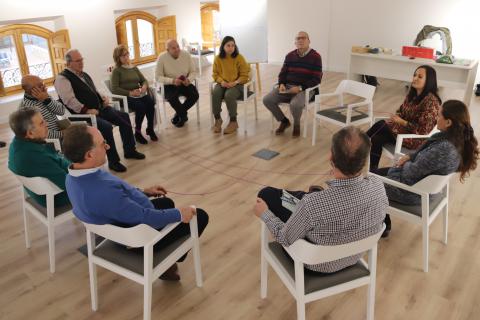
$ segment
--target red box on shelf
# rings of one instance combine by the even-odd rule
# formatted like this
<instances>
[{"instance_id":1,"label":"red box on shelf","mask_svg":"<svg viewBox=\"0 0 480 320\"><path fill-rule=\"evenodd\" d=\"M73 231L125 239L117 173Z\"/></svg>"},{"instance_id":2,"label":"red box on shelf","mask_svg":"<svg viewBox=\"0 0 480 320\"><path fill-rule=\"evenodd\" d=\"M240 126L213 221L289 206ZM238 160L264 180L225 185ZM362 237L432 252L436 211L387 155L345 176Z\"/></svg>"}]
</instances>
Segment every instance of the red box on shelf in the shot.
<instances>
[{"instance_id":1,"label":"red box on shelf","mask_svg":"<svg viewBox=\"0 0 480 320\"><path fill-rule=\"evenodd\" d=\"M432 48L421 47L413 46L403 46L402 49L402 55L405 56L414 57L419 58L434 59L434 49Z\"/></svg>"}]
</instances>

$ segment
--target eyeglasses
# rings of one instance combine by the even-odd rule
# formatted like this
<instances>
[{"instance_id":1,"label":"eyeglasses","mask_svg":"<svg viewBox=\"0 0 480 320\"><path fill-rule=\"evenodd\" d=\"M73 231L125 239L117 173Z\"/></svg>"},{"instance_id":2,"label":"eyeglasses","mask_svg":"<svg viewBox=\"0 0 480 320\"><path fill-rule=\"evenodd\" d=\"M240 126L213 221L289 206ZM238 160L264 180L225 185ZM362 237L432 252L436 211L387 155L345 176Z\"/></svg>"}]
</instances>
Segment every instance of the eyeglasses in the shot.
<instances>
[{"instance_id":1,"label":"eyeglasses","mask_svg":"<svg viewBox=\"0 0 480 320\"><path fill-rule=\"evenodd\" d=\"M296 37L295 39L296 41L303 40L309 39L305 36L299 36L301 37Z\"/></svg>"},{"instance_id":2,"label":"eyeglasses","mask_svg":"<svg viewBox=\"0 0 480 320\"><path fill-rule=\"evenodd\" d=\"M121 57L125 57L130 55L130 53L129 52L125 52L125 53L121 55Z\"/></svg>"},{"instance_id":3,"label":"eyeglasses","mask_svg":"<svg viewBox=\"0 0 480 320\"><path fill-rule=\"evenodd\" d=\"M82 59L73 60L70 62L80 63L78 62L83 62L84 60L84 58L80 58Z\"/></svg>"}]
</instances>

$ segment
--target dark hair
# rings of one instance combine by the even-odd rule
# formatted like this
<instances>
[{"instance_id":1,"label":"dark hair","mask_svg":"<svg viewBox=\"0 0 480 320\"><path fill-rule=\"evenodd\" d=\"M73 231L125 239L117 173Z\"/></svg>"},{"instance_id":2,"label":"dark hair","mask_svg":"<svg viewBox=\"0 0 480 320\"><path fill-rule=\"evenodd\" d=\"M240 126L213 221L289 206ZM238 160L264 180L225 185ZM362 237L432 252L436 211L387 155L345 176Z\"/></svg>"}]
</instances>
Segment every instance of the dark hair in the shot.
<instances>
[{"instance_id":1,"label":"dark hair","mask_svg":"<svg viewBox=\"0 0 480 320\"><path fill-rule=\"evenodd\" d=\"M94 148L94 144L93 137L87 130L88 126L82 123L83 124L76 124L72 125L65 130L63 134L62 149L64 154L67 159L74 163L80 163L84 162L85 158L85 154L90 150Z\"/></svg>"},{"instance_id":2,"label":"dark hair","mask_svg":"<svg viewBox=\"0 0 480 320\"><path fill-rule=\"evenodd\" d=\"M452 123L445 132L449 141L454 145L455 145L461 157L460 166L459 164L458 172L460 172L460 181L463 181L469 174L469 170L474 170L477 166L477 161L479 158L478 142L474 134L474 131L470 123L470 118L468 109L462 101L456 100L447 100L442 106L441 112L443 117L451 121Z\"/></svg>"},{"instance_id":3,"label":"dark hair","mask_svg":"<svg viewBox=\"0 0 480 320\"><path fill-rule=\"evenodd\" d=\"M234 58L239 54L239 50L237 44L236 46L235 40L233 37L229 36L225 36L222 41L220 48L220 50L219 57L222 58L222 59L226 57L226 53L224 49L225 44L231 41L233 41L235 45L235 49L233 53L230 55Z\"/></svg>"},{"instance_id":4,"label":"dark hair","mask_svg":"<svg viewBox=\"0 0 480 320\"><path fill-rule=\"evenodd\" d=\"M417 68L414 73L419 69L423 68L426 72L426 76L425 85L420 95L417 95L416 89L411 86L410 87L407 97L408 102L412 102L417 104L421 102L429 93L432 93L439 101L441 104L441 99L438 94L437 79L436 73L435 69L428 65L422 65Z\"/></svg>"},{"instance_id":5,"label":"dark hair","mask_svg":"<svg viewBox=\"0 0 480 320\"><path fill-rule=\"evenodd\" d=\"M332 144L331 149L333 165L343 173L348 176L352 176L361 172L365 165L370 152L371 143L369 138L366 133L354 126L348 126L343 128L334 134L332 138Z\"/></svg>"},{"instance_id":6,"label":"dark hair","mask_svg":"<svg viewBox=\"0 0 480 320\"><path fill-rule=\"evenodd\" d=\"M16 137L21 138L25 138L27 134L28 130L31 130L33 126L32 118L39 112L36 108L28 107L26 108L22 108L10 114L9 119L9 124Z\"/></svg>"}]
</instances>

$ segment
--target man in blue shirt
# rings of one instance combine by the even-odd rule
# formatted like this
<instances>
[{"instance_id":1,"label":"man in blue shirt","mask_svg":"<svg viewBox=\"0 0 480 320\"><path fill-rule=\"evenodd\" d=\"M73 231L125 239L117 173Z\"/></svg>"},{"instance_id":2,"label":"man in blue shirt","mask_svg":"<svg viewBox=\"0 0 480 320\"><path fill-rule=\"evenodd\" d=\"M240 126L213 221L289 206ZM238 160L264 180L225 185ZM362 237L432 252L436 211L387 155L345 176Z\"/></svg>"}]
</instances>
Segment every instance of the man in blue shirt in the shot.
<instances>
[{"instance_id":1,"label":"man in blue shirt","mask_svg":"<svg viewBox=\"0 0 480 320\"><path fill-rule=\"evenodd\" d=\"M66 180L66 188L73 207L73 211L77 218L87 223L94 224L111 224L124 227L146 224L156 229L160 229L171 223L182 222L164 238L154 246L154 250L162 248L179 238L191 233L188 223L194 215L197 215L199 234L200 236L208 223L208 216L206 212L192 206L175 208L172 200L165 197L167 191L161 186L157 185L141 190L134 187L117 177L101 169L106 161L106 152L109 147L99 130L93 127L85 125L75 125L70 127L64 132L63 149L66 158L72 162ZM175 263L160 279L167 280L179 280L180 278L176 272L177 267ZM148 197L159 197L150 201ZM178 261L183 261L184 256Z\"/></svg>"}]
</instances>

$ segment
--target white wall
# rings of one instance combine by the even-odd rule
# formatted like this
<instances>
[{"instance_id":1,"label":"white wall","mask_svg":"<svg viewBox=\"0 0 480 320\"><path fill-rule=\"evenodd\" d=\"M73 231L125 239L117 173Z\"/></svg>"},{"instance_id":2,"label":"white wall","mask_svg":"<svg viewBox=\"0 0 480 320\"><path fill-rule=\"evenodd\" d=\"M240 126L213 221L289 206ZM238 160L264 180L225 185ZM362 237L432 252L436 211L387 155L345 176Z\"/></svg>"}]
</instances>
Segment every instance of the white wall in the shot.
<instances>
[{"instance_id":1,"label":"white wall","mask_svg":"<svg viewBox=\"0 0 480 320\"><path fill-rule=\"evenodd\" d=\"M451 30L453 54L458 57L476 59L480 59L480 49L478 16L480 9L480 1L476 0L412 0L396 1L374 0L351 1L347 0L334 0L332 4L331 25L329 47L329 69L337 71L347 71L350 51L352 45L361 45L370 44L376 46L388 47L400 54L402 45L411 45L422 27L428 24L436 26L447 27Z\"/></svg>"},{"instance_id":2,"label":"white wall","mask_svg":"<svg viewBox=\"0 0 480 320\"><path fill-rule=\"evenodd\" d=\"M294 43L295 34L299 31L305 31L309 34L311 42L311 47L321 54L324 67L328 64L328 43L330 24L330 20L331 0L295 0L294 3L290 0L268 0L268 61L271 63L279 63L283 62L285 55L295 48Z\"/></svg>"},{"instance_id":3,"label":"white wall","mask_svg":"<svg viewBox=\"0 0 480 320\"><path fill-rule=\"evenodd\" d=\"M98 85L102 76L101 67L112 62L112 52L116 44L115 19L114 11L157 7L167 5L167 15L176 15L177 31L178 40L183 37L194 38L199 38L201 34L200 11L200 5L199 0L104 0L85 0L78 2L59 0L21 0L0 0L0 24L13 23L18 19L23 21L37 19L43 17L63 17L55 20L54 29L68 28L72 47L80 49L85 60L85 71L89 73ZM13 110L12 105L0 107L0 119L4 120L6 115Z\"/></svg>"}]
</instances>

